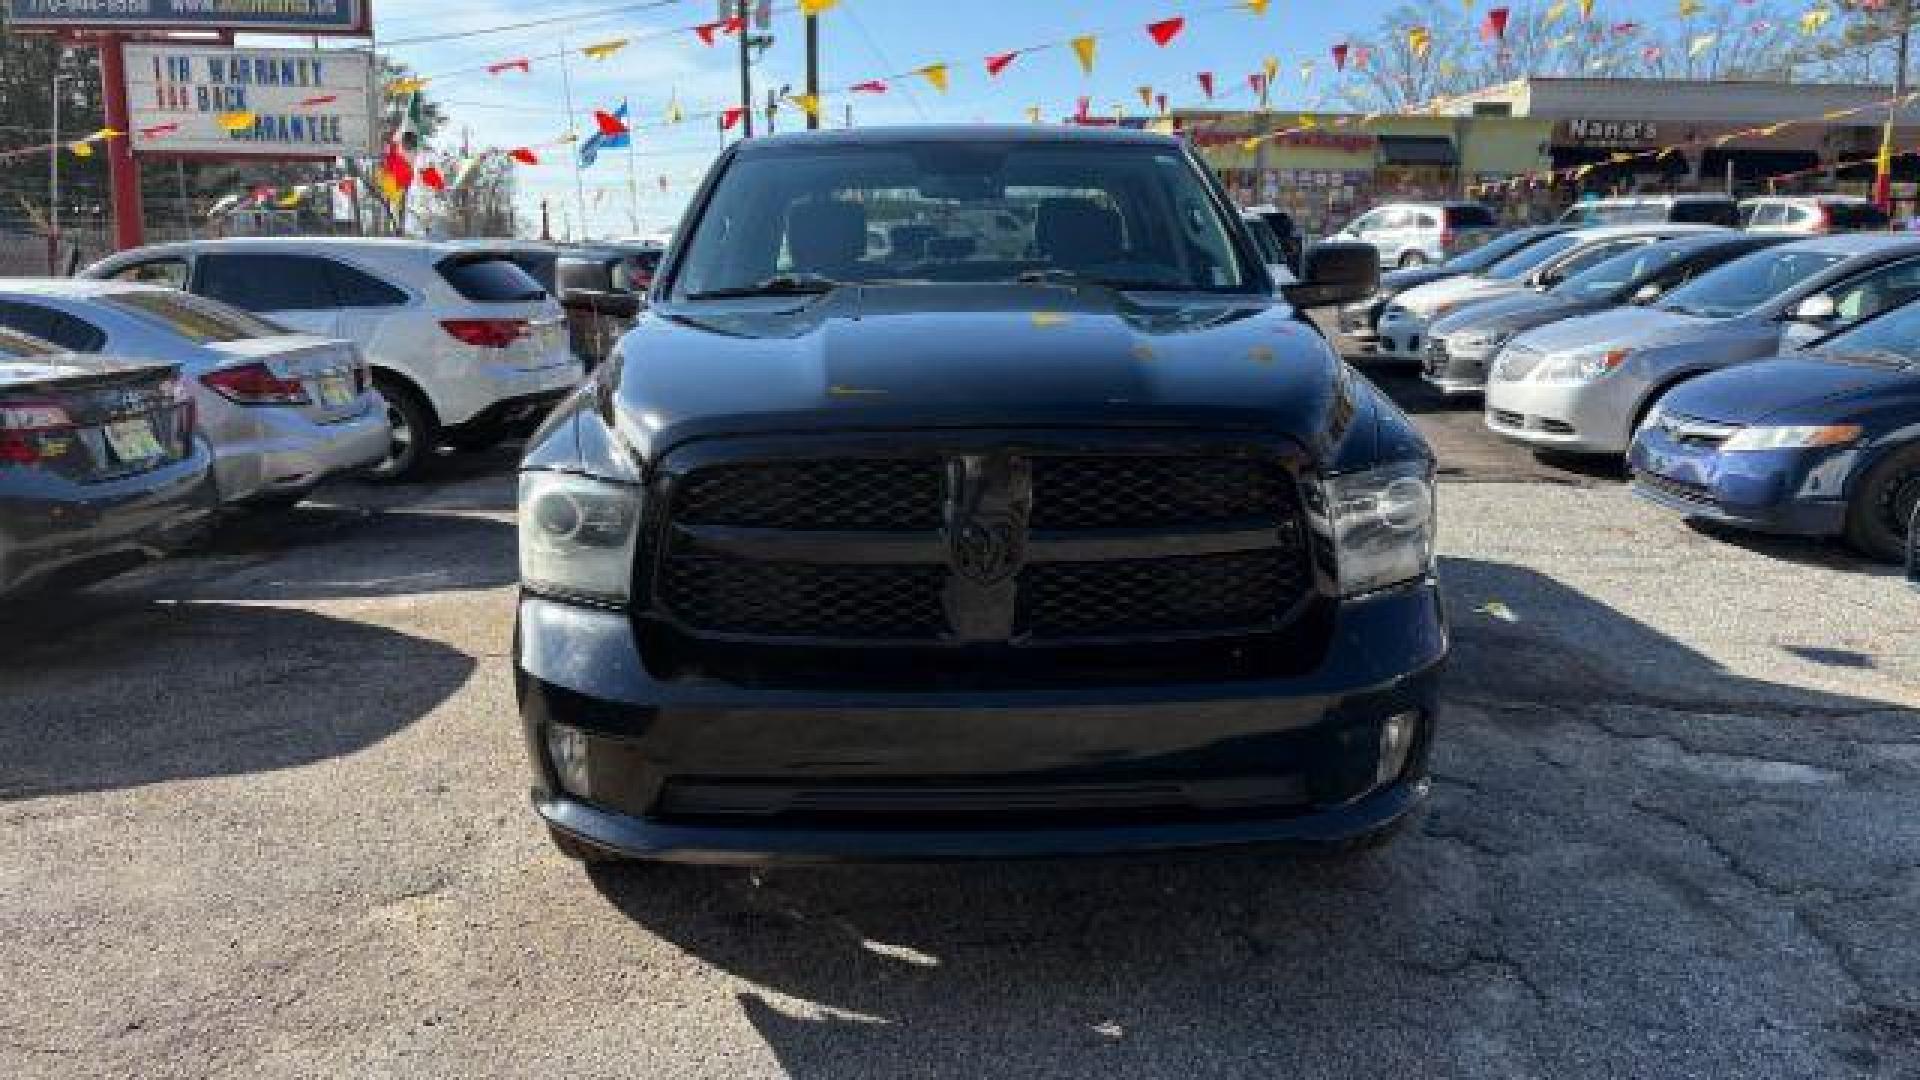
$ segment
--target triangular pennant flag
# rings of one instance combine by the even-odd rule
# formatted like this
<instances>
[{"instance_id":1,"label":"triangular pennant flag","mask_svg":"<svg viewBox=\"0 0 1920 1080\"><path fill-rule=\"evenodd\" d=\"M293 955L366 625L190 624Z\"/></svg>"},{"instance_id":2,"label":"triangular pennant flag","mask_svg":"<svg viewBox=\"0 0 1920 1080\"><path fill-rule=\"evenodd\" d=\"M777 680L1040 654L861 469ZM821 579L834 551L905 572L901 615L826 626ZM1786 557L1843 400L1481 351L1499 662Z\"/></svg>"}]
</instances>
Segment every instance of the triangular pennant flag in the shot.
<instances>
[{"instance_id":1,"label":"triangular pennant flag","mask_svg":"<svg viewBox=\"0 0 1920 1080\"><path fill-rule=\"evenodd\" d=\"M518 70L524 74L530 74L530 60L526 58L517 58L487 65L486 72L490 75L498 75L510 70Z\"/></svg>"},{"instance_id":2,"label":"triangular pennant flag","mask_svg":"<svg viewBox=\"0 0 1920 1080\"><path fill-rule=\"evenodd\" d=\"M588 58L595 60L603 60L621 50L628 44L628 40L623 38L611 40L583 47L580 52Z\"/></svg>"},{"instance_id":3,"label":"triangular pennant flag","mask_svg":"<svg viewBox=\"0 0 1920 1080\"><path fill-rule=\"evenodd\" d=\"M1510 12L1505 6L1489 9L1481 28L1481 35L1484 40L1503 40L1509 20Z\"/></svg>"},{"instance_id":4,"label":"triangular pennant flag","mask_svg":"<svg viewBox=\"0 0 1920 1080\"><path fill-rule=\"evenodd\" d=\"M1566 7L1566 0L1558 0L1546 9L1540 24L1542 29L1550 28L1565 15Z\"/></svg>"},{"instance_id":5,"label":"triangular pennant flag","mask_svg":"<svg viewBox=\"0 0 1920 1080\"><path fill-rule=\"evenodd\" d=\"M1813 7L1804 12L1799 19L1799 26L1802 34L1810 36L1818 33L1828 22L1832 16L1831 9L1824 7Z\"/></svg>"},{"instance_id":6,"label":"triangular pennant flag","mask_svg":"<svg viewBox=\"0 0 1920 1080\"><path fill-rule=\"evenodd\" d=\"M304 191L302 187L293 187L275 201L275 207L283 209L293 209L298 207L302 202Z\"/></svg>"},{"instance_id":7,"label":"triangular pennant flag","mask_svg":"<svg viewBox=\"0 0 1920 1080\"><path fill-rule=\"evenodd\" d=\"M1582 21L1590 21L1594 6L1594 0L1578 0L1581 12Z\"/></svg>"},{"instance_id":8,"label":"triangular pennant flag","mask_svg":"<svg viewBox=\"0 0 1920 1080\"><path fill-rule=\"evenodd\" d=\"M1214 97L1214 74L1209 71L1198 72L1196 76L1206 98L1210 100Z\"/></svg>"},{"instance_id":9,"label":"triangular pennant flag","mask_svg":"<svg viewBox=\"0 0 1920 1080\"><path fill-rule=\"evenodd\" d=\"M1689 41L1688 54L1690 58L1694 58L1706 51L1716 42L1717 36L1713 34L1702 34L1694 37Z\"/></svg>"},{"instance_id":10,"label":"triangular pennant flag","mask_svg":"<svg viewBox=\"0 0 1920 1080\"><path fill-rule=\"evenodd\" d=\"M694 26L693 31L702 43L710 47L714 45L716 32L722 27L723 23L719 22L713 22Z\"/></svg>"},{"instance_id":11,"label":"triangular pennant flag","mask_svg":"<svg viewBox=\"0 0 1920 1080\"><path fill-rule=\"evenodd\" d=\"M444 192L447 186L444 176L436 166L428 165L420 171L419 178L422 185L436 192Z\"/></svg>"},{"instance_id":12,"label":"triangular pennant flag","mask_svg":"<svg viewBox=\"0 0 1920 1080\"><path fill-rule=\"evenodd\" d=\"M1162 47L1166 46L1184 30L1185 21L1183 17L1173 17L1149 24L1146 28L1149 35L1156 44Z\"/></svg>"},{"instance_id":13,"label":"triangular pennant flag","mask_svg":"<svg viewBox=\"0 0 1920 1080\"><path fill-rule=\"evenodd\" d=\"M89 142L83 140L67 143L67 148L75 157L88 158L93 155L93 148Z\"/></svg>"},{"instance_id":14,"label":"triangular pennant flag","mask_svg":"<svg viewBox=\"0 0 1920 1080\"><path fill-rule=\"evenodd\" d=\"M388 96L401 96L421 92L428 84L430 80L424 77L411 76L394 79L388 86Z\"/></svg>"},{"instance_id":15,"label":"triangular pennant flag","mask_svg":"<svg viewBox=\"0 0 1920 1080\"><path fill-rule=\"evenodd\" d=\"M603 136L611 137L629 134L629 128L622 118L614 114L600 110L594 110L593 118L599 133Z\"/></svg>"},{"instance_id":16,"label":"triangular pennant flag","mask_svg":"<svg viewBox=\"0 0 1920 1080\"><path fill-rule=\"evenodd\" d=\"M1269 0L1243 0L1244 6L1256 15L1264 15L1269 5Z\"/></svg>"},{"instance_id":17,"label":"triangular pennant flag","mask_svg":"<svg viewBox=\"0 0 1920 1080\"><path fill-rule=\"evenodd\" d=\"M1097 46L1097 38L1092 35L1084 35L1071 39L1070 44L1084 73L1089 74L1093 71Z\"/></svg>"},{"instance_id":18,"label":"triangular pennant flag","mask_svg":"<svg viewBox=\"0 0 1920 1080\"><path fill-rule=\"evenodd\" d=\"M721 115L721 131L730 130L740 122L745 112L744 108L736 106L725 109Z\"/></svg>"},{"instance_id":19,"label":"triangular pennant flag","mask_svg":"<svg viewBox=\"0 0 1920 1080\"><path fill-rule=\"evenodd\" d=\"M1028 123L1037 124L1041 122L1041 110L1039 106L1030 106L1025 110Z\"/></svg>"},{"instance_id":20,"label":"triangular pennant flag","mask_svg":"<svg viewBox=\"0 0 1920 1080\"><path fill-rule=\"evenodd\" d=\"M1701 13L1704 8L1701 0L1678 0L1677 11L1681 18L1691 18Z\"/></svg>"},{"instance_id":21,"label":"triangular pennant flag","mask_svg":"<svg viewBox=\"0 0 1920 1080\"><path fill-rule=\"evenodd\" d=\"M336 185L337 190L343 195L349 198L355 197L357 190L357 186L353 177L346 177L339 180Z\"/></svg>"},{"instance_id":22,"label":"triangular pennant flag","mask_svg":"<svg viewBox=\"0 0 1920 1080\"><path fill-rule=\"evenodd\" d=\"M1243 150L1251 151L1257 150L1263 140L1263 136L1254 136L1245 138L1240 141L1240 145Z\"/></svg>"},{"instance_id":23,"label":"triangular pennant flag","mask_svg":"<svg viewBox=\"0 0 1920 1080\"><path fill-rule=\"evenodd\" d=\"M990 76L998 76L1019 56L1018 50L993 55L986 58L985 67Z\"/></svg>"},{"instance_id":24,"label":"triangular pennant flag","mask_svg":"<svg viewBox=\"0 0 1920 1080\"><path fill-rule=\"evenodd\" d=\"M1649 64L1657 63L1663 57L1663 49L1656 45L1650 45L1642 49L1642 57L1643 61Z\"/></svg>"},{"instance_id":25,"label":"triangular pennant flag","mask_svg":"<svg viewBox=\"0 0 1920 1080\"><path fill-rule=\"evenodd\" d=\"M1356 70L1363 71L1368 69L1371 56L1371 48L1363 45L1355 48L1353 54L1353 63Z\"/></svg>"},{"instance_id":26,"label":"triangular pennant flag","mask_svg":"<svg viewBox=\"0 0 1920 1080\"><path fill-rule=\"evenodd\" d=\"M1157 112L1164 116L1169 110L1169 102L1168 95L1164 93L1159 93L1155 95L1155 105Z\"/></svg>"},{"instance_id":27,"label":"triangular pennant flag","mask_svg":"<svg viewBox=\"0 0 1920 1080\"><path fill-rule=\"evenodd\" d=\"M1279 69L1279 62L1277 58L1269 56L1262 61L1262 70L1265 82L1270 84L1276 77Z\"/></svg>"},{"instance_id":28,"label":"triangular pennant flag","mask_svg":"<svg viewBox=\"0 0 1920 1080\"><path fill-rule=\"evenodd\" d=\"M179 123L171 122L138 129L141 136L149 139L175 133L179 130Z\"/></svg>"},{"instance_id":29,"label":"triangular pennant flag","mask_svg":"<svg viewBox=\"0 0 1920 1080\"><path fill-rule=\"evenodd\" d=\"M531 149L527 147L519 147L510 151L508 156L514 161L528 165L537 165L539 161L537 154Z\"/></svg>"},{"instance_id":30,"label":"triangular pennant flag","mask_svg":"<svg viewBox=\"0 0 1920 1080\"><path fill-rule=\"evenodd\" d=\"M800 0L800 10L803 16L815 17L831 9L837 4L837 0Z\"/></svg>"},{"instance_id":31,"label":"triangular pennant flag","mask_svg":"<svg viewBox=\"0 0 1920 1080\"><path fill-rule=\"evenodd\" d=\"M1142 85L1137 88L1137 92L1142 102L1143 107L1151 107L1153 95L1153 91L1151 85Z\"/></svg>"},{"instance_id":32,"label":"triangular pennant flag","mask_svg":"<svg viewBox=\"0 0 1920 1080\"><path fill-rule=\"evenodd\" d=\"M1331 54L1337 72L1344 72L1350 47L1347 43L1340 43L1331 47Z\"/></svg>"},{"instance_id":33,"label":"triangular pennant flag","mask_svg":"<svg viewBox=\"0 0 1920 1080\"><path fill-rule=\"evenodd\" d=\"M870 80L855 84L849 89L854 93L883 94L888 91L888 84L881 80Z\"/></svg>"},{"instance_id":34,"label":"triangular pennant flag","mask_svg":"<svg viewBox=\"0 0 1920 1080\"><path fill-rule=\"evenodd\" d=\"M329 94L305 98L296 103L296 107L306 108L335 103L338 99L338 95Z\"/></svg>"},{"instance_id":35,"label":"triangular pennant flag","mask_svg":"<svg viewBox=\"0 0 1920 1080\"><path fill-rule=\"evenodd\" d=\"M820 99L818 95L811 94L790 95L789 100L804 113L810 116L818 116L820 109Z\"/></svg>"},{"instance_id":36,"label":"triangular pennant flag","mask_svg":"<svg viewBox=\"0 0 1920 1080\"><path fill-rule=\"evenodd\" d=\"M680 124L684 119L684 111L678 102L677 94L670 100L665 117L665 123L669 125Z\"/></svg>"},{"instance_id":37,"label":"triangular pennant flag","mask_svg":"<svg viewBox=\"0 0 1920 1080\"><path fill-rule=\"evenodd\" d=\"M1431 45L1431 33L1426 27L1417 26L1409 29L1407 33L1407 40L1414 57L1424 59L1427 55Z\"/></svg>"},{"instance_id":38,"label":"triangular pennant flag","mask_svg":"<svg viewBox=\"0 0 1920 1080\"><path fill-rule=\"evenodd\" d=\"M1248 77L1249 87L1255 95L1264 95L1267 87L1267 78L1262 72L1253 72Z\"/></svg>"},{"instance_id":39,"label":"triangular pennant flag","mask_svg":"<svg viewBox=\"0 0 1920 1080\"><path fill-rule=\"evenodd\" d=\"M1075 116L1075 120L1083 123L1088 119L1091 102L1091 98L1083 95L1078 98Z\"/></svg>"},{"instance_id":40,"label":"triangular pennant flag","mask_svg":"<svg viewBox=\"0 0 1920 1080\"><path fill-rule=\"evenodd\" d=\"M936 63L920 68L917 73L938 91L942 93L947 92L949 85L949 66L945 63Z\"/></svg>"},{"instance_id":41,"label":"triangular pennant flag","mask_svg":"<svg viewBox=\"0 0 1920 1080\"><path fill-rule=\"evenodd\" d=\"M254 126L256 118L255 113L248 111L221 112L216 118L217 124L224 130L230 132L237 132L247 130Z\"/></svg>"}]
</instances>

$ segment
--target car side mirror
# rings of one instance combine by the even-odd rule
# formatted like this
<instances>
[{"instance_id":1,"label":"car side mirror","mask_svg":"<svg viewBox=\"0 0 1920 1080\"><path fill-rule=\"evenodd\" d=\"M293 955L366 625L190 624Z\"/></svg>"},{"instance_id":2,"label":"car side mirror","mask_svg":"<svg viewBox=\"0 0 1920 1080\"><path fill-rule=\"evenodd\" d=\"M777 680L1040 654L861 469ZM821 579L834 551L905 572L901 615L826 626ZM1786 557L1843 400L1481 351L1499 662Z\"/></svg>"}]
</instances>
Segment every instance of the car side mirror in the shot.
<instances>
[{"instance_id":1,"label":"car side mirror","mask_svg":"<svg viewBox=\"0 0 1920 1080\"><path fill-rule=\"evenodd\" d=\"M1795 308L1792 315L1793 321L1814 325L1822 325L1834 319L1837 313L1835 302L1830 295L1818 294L1804 298Z\"/></svg>"},{"instance_id":2,"label":"car side mirror","mask_svg":"<svg viewBox=\"0 0 1920 1080\"><path fill-rule=\"evenodd\" d=\"M1295 308L1318 308L1335 306L1360 301L1378 289L1380 270L1379 253L1369 244L1328 241L1315 244L1306 250L1299 281L1282 286L1281 293Z\"/></svg>"},{"instance_id":3,"label":"car side mirror","mask_svg":"<svg viewBox=\"0 0 1920 1080\"><path fill-rule=\"evenodd\" d=\"M1630 302L1635 305L1644 305L1652 303L1662 295L1662 288L1658 285L1651 282L1640 287L1632 296Z\"/></svg>"}]
</instances>

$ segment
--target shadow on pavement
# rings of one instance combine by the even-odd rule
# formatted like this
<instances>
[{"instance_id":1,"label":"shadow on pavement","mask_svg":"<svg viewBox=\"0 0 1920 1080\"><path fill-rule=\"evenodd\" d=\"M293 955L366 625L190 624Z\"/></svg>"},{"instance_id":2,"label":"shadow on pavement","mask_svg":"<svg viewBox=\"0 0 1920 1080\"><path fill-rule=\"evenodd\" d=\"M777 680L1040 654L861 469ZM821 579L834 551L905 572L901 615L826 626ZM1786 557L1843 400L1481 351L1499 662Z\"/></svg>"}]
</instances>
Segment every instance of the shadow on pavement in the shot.
<instances>
[{"instance_id":1,"label":"shadow on pavement","mask_svg":"<svg viewBox=\"0 0 1920 1080\"><path fill-rule=\"evenodd\" d=\"M1456 558L1442 569L1458 625L1434 802L1422 824L1384 852L1341 860L1249 854L1072 862L764 869L595 867L591 880L614 906L647 930L750 984L740 1006L793 1077L1053 1075L1830 1075L1900 1059L1899 1023L1920 1019L1920 1000L1901 997L1902 961L1836 966L1849 933L1869 942L1917 913L1896 903L1876 927L1826 927L1817 943L1790 912L1798 888L1822 902L1895 867L1920 865L1920 833L1894 839L1844 801L1860 789L1911 790L1920 763L1885 777L1848 765L1851 787L1778 786L1776 777L1840 775L1851 736L1920 744L1920 718L1882 704L1737 676L1682 643L1528 569ZM1514 624L1469 612L1492 598L1519 614Z\"/></svg>"},{"instance_id":2,"label":"shadow on pavement","mask_svg":"<svg viewBox=\"0 0 1920 1080\"><path fill-rule=\"evenodd\" d=\"M250 605L153 603L82 594L62 601L65 627L49 635L31 608L1 615L0 692L0 802L60 793L108 790L187 778L248 774L291 767L346 755L378 742L425 715L465 682L475 662L449 646L379 627L300 611Z\"/></svg>"},{"instance_id":3,"label":"shadow on pavement","mask_svg":"<svg viewBox=\"0 0 1920 1080\"><path fill-rule=\"evenodd\" d=\"M198 600L299 600L406 595L495 588L513 584L518 576L514 521L463 513L435 512L429 507L374 511L347 505L309 503L294 509L228 523L187 557L160 563L100 588L103 592L134 593Z\"/></svg>"}]
</instances>

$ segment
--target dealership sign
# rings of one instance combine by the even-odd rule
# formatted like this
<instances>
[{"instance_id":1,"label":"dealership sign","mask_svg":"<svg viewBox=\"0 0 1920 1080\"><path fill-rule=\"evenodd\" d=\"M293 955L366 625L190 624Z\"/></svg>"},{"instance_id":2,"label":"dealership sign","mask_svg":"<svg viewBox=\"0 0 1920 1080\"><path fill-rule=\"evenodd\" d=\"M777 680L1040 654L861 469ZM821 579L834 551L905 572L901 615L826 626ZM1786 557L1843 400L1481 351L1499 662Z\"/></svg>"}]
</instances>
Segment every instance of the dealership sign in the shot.
<instances>
[{"instance_id":1,"label":"dealership sign","mask_svg":"<svg viewBox=\"0 0 1920 1080\"><path fill-rule=\"evenodd\" d=\"M184 29L362 35L368 32L367 0L4 0L8 23L15 29L91 30Z\"/></svg>"},{"instance_id":2,"label":"dealership sign","mask_svg":"<svg viewBox=\"0 0 1920 1080\"><path fill-rule=\"evenodd\" d=\"M284 157L367 157L375 152L372 61L369 53L344 50L282 50L141 43L126 46L127 95L131 112L132 144L136 152Z\"/></svg>"}]
</instances>

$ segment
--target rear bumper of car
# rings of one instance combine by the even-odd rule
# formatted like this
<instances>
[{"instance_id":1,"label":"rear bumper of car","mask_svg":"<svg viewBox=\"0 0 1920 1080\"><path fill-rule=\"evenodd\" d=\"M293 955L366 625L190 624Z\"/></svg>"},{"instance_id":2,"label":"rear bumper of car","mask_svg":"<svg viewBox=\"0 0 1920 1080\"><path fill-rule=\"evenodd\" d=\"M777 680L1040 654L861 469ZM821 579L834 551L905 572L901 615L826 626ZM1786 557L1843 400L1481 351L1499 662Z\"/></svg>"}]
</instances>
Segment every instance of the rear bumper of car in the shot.
<instances>
[{"instance_id":1,"label":"rear bumper of car","mask_svg":"<svg viewBox=\"0 0 1920 1080\"><path fill-rule=\"evenodd\" d=\"M1426 336L1427 319L1404 311L1387 310L1379 319L1375 341L1376 351L1379 355L1412 359L1423 357L1427 342Z\"/></svg>"},{"instance_id":2,"label":"rear bumper of car","mask_svg":"<svg viewBox=\"0 0 1920 1080\"><path fill-rule=\"evenodd\" d=\"M577 385L585 375L585 365L564 345L550 358L554 361L534 368L505 363L476 363L466 368L453 385L435 387L433 402L443 429L465 429L502 406L545 397L556 398Z\"/></svg>"},{"instance_id":3,"label":"rear bumper of car","mask_svg":"<svg viewBox=\"0 0 1920 1080\"><path fill-rule=\"evenodd\" d=\"M523 596L516 633L516 680L537 811L548 824L601 848L650 859L736 863L1033 857L1261 844L1333 845L1389 826L1423 801L1446 637L1436 586L1426 581L1345 605L1334 633L1367 647L1335 648L1317 671L1294 678L1018 691L847 692L657 679L645 668L629 616ZM1391 717L1412 717L1415 733L1404 766L1382 765L1381 734ZM563 769L552 750L557 738L576 755Z\"/></svg>"},{"instance_id":4,"label":"rear bumper of car","mask_svg":"<svg viewBox=\"0 0 1920 1080\"><path fill-rule=\"evenodd\" d=\"M442 428L453 435L465 432L482 432L512 428L518 425L536 426L551 407L571 392L573 384L563 387L546 390L520 397L497 401L461 424Z\"/></svg>"},{"instance_id":5,"label":"rear bumper of car","mask_svg":"<svg viewBox=\"0 0 1920 1080\"><path fill-rule=\"evenodd\" d=\"M67 574L107 573L166 555L199 535L211 522L218 503L208 477L213 458L204 441L196 438L193 453L180 461L147 473L108 482L83 484L46 474L0 480L0 595Z\"/></svg>"},{"instance_id":6,"label":"rear bumper of car","mask_svg":"<svg viewBox=\"0 0 1920 1080\"><path fill-rule=\"evenodd\" d=\"M318 422L289 407L226 407L218 424L208 424L215 447L215 479L222 501L231 503L274 492L307 489L330 477L370 467L384 459L390 451L391 431L384 410L369 403L357 416L331 422Z\"/></svg>"},{"instance_id":7,"label":"rear bumper of car","mask_svg":"<svg viewBox=\"0 0 1920 1080\"><path fill-rule=\"evenodd\" d=\"M1850 449L1793 449L1731 453L1680 442L1661 429L1650 426L1637 435L1629 455L1634 493L1644 500L1689 517L1767 533L1813 536L1838 536L1845 530L1847 507L1844 491L1855 453Z\"/></svg>"}]
</instances>

